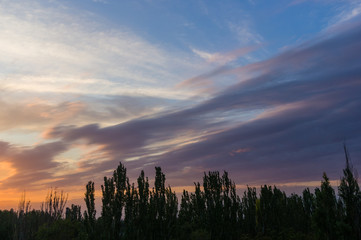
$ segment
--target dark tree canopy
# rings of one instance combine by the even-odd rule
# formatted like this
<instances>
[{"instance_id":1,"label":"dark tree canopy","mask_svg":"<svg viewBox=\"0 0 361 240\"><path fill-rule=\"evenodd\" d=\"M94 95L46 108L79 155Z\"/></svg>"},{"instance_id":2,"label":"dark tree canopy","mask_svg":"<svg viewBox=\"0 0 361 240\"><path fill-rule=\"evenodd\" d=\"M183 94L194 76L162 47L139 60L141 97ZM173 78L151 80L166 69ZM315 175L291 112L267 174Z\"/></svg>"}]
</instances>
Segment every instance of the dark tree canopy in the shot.
<instances>
[{"instance_id":1,"label":"dark tree canopy","mask_svg":"<svg viewBox=\"0 0 361 240\"><path fill-rule=\"evenodd\" d=\"M101 189L101 215L96 217L94 182L90 181L86 184L84 198L86 209L82 215L81 206L73 205L65 209L67 194L51 189L40 211L31 209L30 201L25 200L25 193L20 202L18 210L0 211L0 240L21 240L69 239L86 240L166 240L207 239L211 240L226 239L323 239L327 240L340 239L361 239L361 195L356 174L346 147L344 147L346 162L340 182L337 196L326 173L323 173L321 185L312 192L307 187L300 196L294 193L289 196L275 186L262 185L259 190L249 186L240 197L237 193L237 187L226 171L222 175L217 171L204 173L203 182L194 183L194 192L183 191L179 202L176 194L166 182L166 177L160 167L155 167L154 187L150 187L148 179L142 170L136 183L130 183L125 166L121 162L110 177L105 177Z\"/></svg>"}]
</instances>

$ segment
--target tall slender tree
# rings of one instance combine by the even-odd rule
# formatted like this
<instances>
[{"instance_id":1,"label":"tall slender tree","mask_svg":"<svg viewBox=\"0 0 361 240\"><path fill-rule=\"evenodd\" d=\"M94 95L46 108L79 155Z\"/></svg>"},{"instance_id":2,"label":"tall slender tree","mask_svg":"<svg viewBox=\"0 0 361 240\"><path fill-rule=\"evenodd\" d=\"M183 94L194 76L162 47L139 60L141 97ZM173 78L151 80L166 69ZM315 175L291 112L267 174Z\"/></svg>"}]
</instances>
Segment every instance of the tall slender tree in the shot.
<instances>
[{"instance_id":1,"label":"tall slender tree","mask_svg":"<svg viewBox=\"0 0 361 240\"><path fill-rule=\"evenodd\" d=\"M122 163L120 162L117 168L113 173L113 177L115 186L115 191L114 202L112 206L113 210L114 218L114 239L117 239L116 240L121 238L121 234L122 214L126 200L127 182L129 186L129 184L128 179L126 175L126 169Z\"/></svg>"},{"instance_id":2,"label":"tall slender tree","mask_svg":"<svg viewBox=\"0 0 361 240\"><path fill-rule=\"evenodd\" d=\"M96 218L95 199L95 193L94 182L91 181L90 180L86 186L86 190L84 200L86 204L87 209L84 213L84 222L88 235L89 239L91 240L95 239L95 228Z\"/></svg>"},{"instance_id":3,"label":"tall slender tree","mask_svg":"<svg viewBox=\"0 0 361 240\"><path fill-rule=\"evenodd\" d=\"M154 186L150 196L150 206L151 220L153 227L152 236L154 237L151 239L164 239L164 232L165 208L164 208L166 200L165 195L165 176L162 171L160 167L155 167L156 173L155 172L155 177Z\"/></svg>"},{"instance_id":4,"label":"tall slender tree","mask_svg":"<svg viewBox=\"0 0 361 240\"><path fill-rule=\"evenodd\" d=\"M115 189L113 177L110 178L104 177L104 185L101 185L102 193L102 210L101 214L102 234L102 239L107 240L113 240L115 235L114 232L115 225L114 220L114 207Z\"/></svg>"},{"instance_id":5,"label":"tall slender tree","mask_svg":"<svg viewBox=\"0 0 361 240\"><path fill-rule=\"evenodd\" d=\"M131 240L136 240L138 239L136 230L138 226L137 218L138 206L138 193L134 187L134 183L132 184L129 183L129 180L127 180L126 198L125 207L124 214L125 212L124 221L124 229L125 227L124 235L124 239Z\"/></svg>"},{"instance_id":6,"label":"tall slender tree","mask_svg":"<svg viewBox=\"0 0 361 240\"><path fill-rule=\"evenodd\" d=\"M256 235L257 224L256 215L256 207L257 197L256 188L252 188L248 186L247 185L247 190L245 191L243 196L242 199L242 208L244 221L243 228L244 233L254 236Z\"/></svg>"},{"instance_id":7,"label":"tall slender tree","mask_svg":"<svg viewBox=\"0 0 361 240\"><path fill-rule=\"evenodd\" d=\"M198 183L194 183L195 185L195 192L191 194L190 199L191 197L191 203L193 215L193 221L196 226L201 229L205 229L206 227L206 204L205 195L201 188L199 181Z\"/></svg>"},{"instance_id":8,"label":"tall slender tree","mask_svg":"<svg viewBox=\"0 0 361 240\"><path fill-rule=\"evenodd\" d=\"M222 201L222 180L219 175L218 171L214 172L209 172L208 174L204 173L203 182L204 194L206 202L207 224L207 229L211 235L211 239L217 239L218 235L222 234L222 212L223 208Z\"/></svg>"},{"instance_id":9,"label":"tall slender tree","mask_svg":"<svg viewBox=\"0 0 361 240\"><path fill-rule=\"evenodd\" d=\"M306 233L311 233L312 227L312 221L315 210L315 195L312 193L311 193L309 188L305 188L302 194L303 206L303 207L305 215L304 230L305 228Z\"/></svg>"},{"instance_id":10,"label":"tall slender tree","mask_svg":"<svg viewBox=\"0 0 361 240\"><path fill-rule=\"evenodd\" d=\"M344 215L344 221L347 225L351 227L351 231L348 237L355 239L361 239L360 218L360 213L361 215L360 208L361 204L360 197L361 195L357 179L357 173L355 174L351 161L346 145L344 143L344 150L346 161L346 166L343 170L343 174L340 185L338 188L340 199L345 210Z\"/></svg>"},{"instance_id":11,"label":"tall slender tree","mask_svg":"<svg viewBox=\"0 0 361 240\"><path fill-rule=\"evenodd\" d=\"M325 172L323 175L323 179L321 182L321 189L317 188L315 189L316 201L316 208L314 218L318 231L318 239L322 239L329 240L337 239L336 234L337 233L336 228L337 204L334 190L330 184L329 179Z\"/></svg>"},{"instance_id":12,"label":"tall slender tree","mask_svg":"<svg viewBox=\"0 0 361 240\"><path fill-rule=\"evenodd\" d=\"M168 240L172 239L172 236L174 236L176 229L177 222L178 208L178 200L176 194L172 190L170 186L169 185L166 189L165 194L166 199L165 206L165 224L164 229L165 235L165 239Z\"/></svg>"},{"instance_id":13,"label":"tall slender tree","mask_svg":"<svg viewBox=\"0 0 361 240\"><path fill-rule=\"evenodd\" d=\"M138 186L138 191L139 197L137 210L138 212L136 216L137 220L136 221L138 226L137 231L137 235L138 239L143 240L148 239L146 238L150 235L149 228L149 193L150 195L148 178L145 177L143 169L140 175L137 180Z\"/></svg>"}]
</instances>

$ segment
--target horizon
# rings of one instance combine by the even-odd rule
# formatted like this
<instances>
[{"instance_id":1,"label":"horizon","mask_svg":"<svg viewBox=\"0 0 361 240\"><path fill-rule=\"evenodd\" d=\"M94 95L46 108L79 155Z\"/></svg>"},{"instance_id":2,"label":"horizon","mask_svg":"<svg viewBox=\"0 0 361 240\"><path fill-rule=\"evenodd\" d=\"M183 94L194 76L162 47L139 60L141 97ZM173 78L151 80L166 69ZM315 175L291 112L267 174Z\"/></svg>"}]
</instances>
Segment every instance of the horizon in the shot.
<instances>
[{"instance_id":1,"label":"horizon","mask_svg":"<svg viewBox=\"0 0 361 240\"><path fill-rule=\"evenodd\" d=\"M69 194L69 204L83 198L87 182L94 180L99 197L103 176L110 176L120 161L124 164L131 182L135 182L141 170L153 181L155 166L160 166L165 174L167 183L176 189L193 188L193 182L200 182L205 171L227 171L238 186L276 185L290 193L302 188L319 186L324 171L329 177L333 187L338 183L345 165L343 147L346 142L355 170L360 169L361 145L361 57L361 3L357 1L279 1L275 3L253 0L240 2L231 0L220 3L197 1L114 1L110 0L40 1L3 0L0 6L1 81L0 114L0 209L16 208L22 192L36 205L43 201L49 188L56 188Z\"/></svg>"}]
</instances>

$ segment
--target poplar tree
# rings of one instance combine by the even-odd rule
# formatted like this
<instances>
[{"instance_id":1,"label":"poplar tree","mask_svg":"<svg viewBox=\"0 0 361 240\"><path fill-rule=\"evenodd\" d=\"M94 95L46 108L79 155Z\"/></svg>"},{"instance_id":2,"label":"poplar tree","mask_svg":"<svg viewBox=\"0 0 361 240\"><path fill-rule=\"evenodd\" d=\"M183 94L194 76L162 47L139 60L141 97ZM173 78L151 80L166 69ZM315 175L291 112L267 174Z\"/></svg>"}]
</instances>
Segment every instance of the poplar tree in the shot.
<instances>
[{"instance_id":1,"label":"poplar tree","mask_svg":"<svg viewBox=\"0 0 361 240\"><path fill-rule=\"evenodd\" d=\"M312 221L315 210L315 195L312 193L311 193L309 188L307 188L303 190L302 196L303 204L303 208L305 215L304 230L305 228L306 233L311 233L312 227Z\"/></svg>"},{"instance_id":2,"label":"poplar tree","mask_svg":"<svg viewBox=\"0 0 361 240\"><path fill-rule=\"evenodd\" d=\"M153 189L150 196L150 208L152 231L152 239L164 239L164 233L163 228L164 230L165 208L164 210L165 202L165 176L162 172L160 167L155 167L156 172L155 175L155 180Z\"/></svg>"},{"instance_id":3,"label":"poplar tree","mask_svg":"<svg viewBox=\"0 0 361 240\"><path fill-rule=\"evenodd\" d=\"M180 208L178 216L178 226L177 231L178 239L183 240L188 240L193 228L194 229L196 227L194 221L194 208L192 205L191 199L189 193L185 190L184 189L181 197Z\"/></svg>"},{"instance_id":4,"label":"poplar tree","mask_svg":"<svg viewBox=\"0 0 361 240\"><path fill-rule=\"evenodd\" d=\"M241 217L240 206L240 199L236 193L236 186L234 182L228 177L228 172L227 174L226 170L222 176L222 202L223 206L222 213L223 230L222 228L223 237L221 234L220 238L224 237L228 239L238 239L240 232L240 221Z\"/></svg>"},{"instance_id":5,"label":"poplar tree","mask_svg":"<svg viewBox=\"0 0 361 240\"><path fill-rule=\"evenodd\" d=\"M115 190L114 201L112 205L114 217L114 239L121 239L121 233L122 215L126 199L127 183L129 184L128 179L126 175L126 169L122 163L120 162L117 168L113 173L113 177L115 188Z\"/></svg>"},{"instance_id":6,"label":"poplar tree","mask_svg":"<svg viewBox=\"0 0 361 240\"><path fill-rule=\"evenodd\" d=\"M177 220L178 208L178 200L176 195L174 191L173 193L172 190L170 186L169 185L166 189L165 194L166 199L165 208L165 224L164 228L165 234L165 239L170 240L168 239L172 239L176 231Z\"/></svg>"},{"instance_id":7,"label":"poplar tree","mask_svg":"<svg viewBox=\"0 0 361 240\"><path fill-rule=\"evenodd\" d=\"M149 210L152 229L151 239L159 240L166 239L170 239L175 232L176 220L178 208L178 204L176 194L172 191L170 187L165 188L165 176L160 167L155 167L156 172L155 177L154 187L150 195L150 206Z\"/></svg>"},{"instance_id":8,"label":"poplar tree","mask_svg":"<svg viewBox=\"0 0 361 240\"><path fill-rule=\"evenodd\" d=\"M247 234L251 235L252 236L256 235L257 224L256 217L256 203L257 199L256 188L252 188L248 186L247 185L247 190L245 191L242 200L243 222L243 231Z\"/></svg>"},{"instance_id":9,"label":"poplar tree","mask_svg":"<svg viewBox=\"0 0 361 240\"><path fill-rule=\"evenodd\" d=\"M91 181L90 180L86 186L86 189L84 201L85 201L87 209L84 213L84 223L90 240L95 239L95 227L96 219L95 200L95 195L94 182Z\"/></svg>"},{"instance_id":10,"label":"poplar tree","mask_svg":"<svg viewBox=\"0 0 361 240\"><path fill-rule=\"evenodd\" d=\"M201 229L205 230L206 226L206 204L205 195L203 191L201 189L199 181L198 183L194 183L195 185L195 192L191 194L190 199L191 197L191 205L193 214L193 221L196 226Z\"/></svg>"},{"instance_id":11,"label":"poplar tree","mask_svg":"<svg viewBox=\"0 0 361 240\"><path fill-rule=\"evenodd\" d=\"M149 189L149 185L148 178L145 177L143 169L140 175L137 180L138 186L138 197L139 197L138 201L136 219L137 226L138 226L136 230L137 232L137 237L139 240L143 240L147 239L150 234L149 227L149 193L150 195Z\"/></svg>"},{"instance_id":12,"label":"poplar tree","mask_svg":"<svg viewBox=\"0 0 361 240\"><path fill-rule=\"evenodd\" d=\"M207 223L207 229L211 235L211 239L217 239L218 235L222 234L222 210L223 210L221 194L222 194L222 181L219 176L219 172L218 171L214 172L209 172L208 175L205 173L203 178L203 182L204 194L206 203Z\"/></svg>"},{"instance_id":13,"label":"poplar tree","mask_svg":"<svg viewBox=\"0 0 361 240\"><path fill-rule=\"evenodd\" d=\"M136 230L139 226L138 222L136 222L137 218L138 210L137 204L138 206L138 193L134 187L134 183L132 184L129 183L129 180L127 180L127 184L126 195L124 223L125 226L124 239L131 240L135 239L134 240L138 239Z\"/></svg>"},{"instance_id":14,"label":"poplar tree","mask_svg":"<svg viewBox=\"0 0 361 240\"><path fill-rule=\"evenodd\" d=\"M343 170L343 176L341 180L340 186L338 188L340 199L344 208L344 223L352 228L350 233L344 232L350 238L357 239L361 239L360 224L360 205L361 207L360 195L361 195L357 179L355 176L353 168L349 154L347 150L346 145L344 145L344 149L346 161L346 166Z\"/></svg>"},{"instance_id":15,"label":"poplar tree","mask_svg":"<svg viewBox=\"0 0 361 240\"><path fill-rule=\"evenodd\" d=\"M104 177L104 185L101 185L102 193L102 210L101 214L102 230L102 238L106 240L113 240L115 235L114 232L115 225L114 220L114 209L115 189L113 177L110 178Z\"/></svg>"},{"instance_id":16,"label":"poplar tree","mask_svg":"<svg viewBox=\"0 0 361 240\"><path fill-rule=\"evenodd\" d=\"M323 173L323 179L321 182L321 189L317 188L315 189L316 201L316 206L314 218L317 227L318 233L318 239L322 239L329 240L337 239L336 234L336 226L337 206L335 194L334 190L330 184L329 179L325 173Z\"/></svg>"}]
</instances>

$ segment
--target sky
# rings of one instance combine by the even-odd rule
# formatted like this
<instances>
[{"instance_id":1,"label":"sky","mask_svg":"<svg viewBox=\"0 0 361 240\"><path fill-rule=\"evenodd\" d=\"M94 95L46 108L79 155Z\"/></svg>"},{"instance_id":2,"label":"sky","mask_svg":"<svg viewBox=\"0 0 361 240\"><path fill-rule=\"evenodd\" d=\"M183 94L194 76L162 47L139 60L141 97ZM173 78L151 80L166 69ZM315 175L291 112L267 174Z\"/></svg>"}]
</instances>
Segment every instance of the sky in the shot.
<instances>
[{"instance_id":1,"label":"sky","mask_svg":"<svg viewBox=\"0 0 361 240\"><path fill-rule=\"evenodd\" d=\"M338 183L345 163L343 144L347 145L355 170L361 168L361 2L357 0L298 0L280 1L254 0L242 1L126 0L0 0L0 208L16 208L22 192L35 204L41 202L51 187L69 193L69 202L81 202L88 181L95 181L98 199L103 177L111 175L120 162L124 164L131 181L135 181L142 169L152 180L155 166L161 166L168 183L179 193L183 188L190 189L208 171L228 171L231 178L240 187L267 184L292 189L319 186L323 171L327 173L335 187Z\"/></svg>"}]
</instances>

